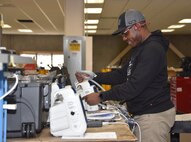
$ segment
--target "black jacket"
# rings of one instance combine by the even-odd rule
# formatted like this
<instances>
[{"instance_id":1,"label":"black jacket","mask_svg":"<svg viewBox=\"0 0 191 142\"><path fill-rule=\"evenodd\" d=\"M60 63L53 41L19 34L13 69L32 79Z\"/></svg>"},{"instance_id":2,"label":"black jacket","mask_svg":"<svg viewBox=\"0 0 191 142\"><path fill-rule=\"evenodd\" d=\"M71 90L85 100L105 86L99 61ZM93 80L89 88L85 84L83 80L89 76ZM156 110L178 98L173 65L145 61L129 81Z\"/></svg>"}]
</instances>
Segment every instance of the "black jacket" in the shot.
<instances>
[{"instance_id":1,"label":"black jacket","mask_svg":"<svg viewBox=\"0 0 191 142\"><path fill-rule=\"evenodd\" d=\"M127 105L128 111L134 115L139 115L144 114L161 112L169 109L173 107L170 97L168 89L167 78L167 63L166 52L170 43L161 35L163 34L159 31L155 31L140 45L133 48L132 54L130 60L120 69L112 72L106 73L95 73L98 75L93 79L101 84L107 84L116 85L112 89L108 91L102 92L102 97L103 101L109 100L126 101Z\"/></svg>"}]
</instances>

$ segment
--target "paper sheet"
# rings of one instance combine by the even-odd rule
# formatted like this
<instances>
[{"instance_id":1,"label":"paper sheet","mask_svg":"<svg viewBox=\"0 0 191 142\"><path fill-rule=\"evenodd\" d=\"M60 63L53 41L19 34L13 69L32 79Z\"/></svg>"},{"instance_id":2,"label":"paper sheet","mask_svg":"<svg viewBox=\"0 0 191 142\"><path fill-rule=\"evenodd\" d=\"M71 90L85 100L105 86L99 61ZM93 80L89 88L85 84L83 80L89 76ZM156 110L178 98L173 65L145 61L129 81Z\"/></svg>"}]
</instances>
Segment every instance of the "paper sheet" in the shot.
<instances>
[{"instance_id":1,"label":"paper sheet","mask_svg":"<svg viewBox=\"0 0 191 142\"><path fill-rule=\"evenodd\" d=\"M95 132L93 133L85 133L85 135L81 137L70 137L62 136L62 139L80 139L78 140L83 139L117 139L117 137L116 132Z\"/></svg>"}]
</instances>

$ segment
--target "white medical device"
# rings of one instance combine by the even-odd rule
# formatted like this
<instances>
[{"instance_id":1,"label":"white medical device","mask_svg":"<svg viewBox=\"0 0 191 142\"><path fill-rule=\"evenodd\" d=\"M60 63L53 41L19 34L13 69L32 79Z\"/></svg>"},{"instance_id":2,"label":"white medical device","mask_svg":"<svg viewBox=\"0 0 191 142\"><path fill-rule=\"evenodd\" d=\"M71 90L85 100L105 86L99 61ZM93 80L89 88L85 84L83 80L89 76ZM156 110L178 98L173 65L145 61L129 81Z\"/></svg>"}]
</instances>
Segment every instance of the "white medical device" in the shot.
<instances>
[{"instance_id":1,"label":"white medical device","mask_svg":"<svg viewBox=\"0 0 191 142\"><path fill-rule=\"evenodd\" d=\"M94 89L94 85L89 85L91 84L87 81L89 80L84 80L84 81L80 83L76 83L76 90L79 95L83 98L85 96L86 96L91 93L95 92ZM85 110L90 111L97 111L99 109L98 105L93 105L91 106L87 104L87 101L86 103L84 99L83 102L83 103Z\"/></svg>"},{"instance_id":2,"label":"white medical device","mask_svg":"<svg viewBox=\"0 0 191 142\"><path fill-rule=\"evenodd\" d=\"M54 101L55 97L54 99L55 95L54 97L55 93L56 92L60 89L59 88L58 83L57 82L53 82L51 85L51 108L54 104L55 99Z\"/></svg>"},{"instance_id":3,"label":"white medical device","mask_svg":"<svg viewBox=\"0 0 191 142\"><path fill-rule=\"evenodd\" d=\"M78 137L83 136L87 128L87 125L85 115L79 95L75 94L71 86L66 86L66 87L55 92L55 93L53 96L54 101L53 105L50 109L49 115L50 119L50 131L53 136L59 136L74 137Z\"/></svg>"}]
</instances>

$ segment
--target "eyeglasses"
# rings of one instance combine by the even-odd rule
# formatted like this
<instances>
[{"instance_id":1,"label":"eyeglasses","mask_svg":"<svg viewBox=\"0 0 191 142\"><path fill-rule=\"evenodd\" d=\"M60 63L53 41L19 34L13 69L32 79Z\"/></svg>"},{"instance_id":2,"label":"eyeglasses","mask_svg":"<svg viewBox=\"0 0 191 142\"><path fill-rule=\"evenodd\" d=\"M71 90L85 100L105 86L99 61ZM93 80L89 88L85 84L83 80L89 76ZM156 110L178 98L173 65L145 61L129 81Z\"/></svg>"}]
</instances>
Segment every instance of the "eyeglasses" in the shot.
<instances>
[{"instance_id":1,"label":"eyeglasses","mask_svg":"<svg viewBox=\"0 0 191 142\"><path fill-rule=\"evenodd\" d=\"M128 33L130 30L134 25L131 26L127 28L122 32L121 33L122 36L124 36L128 35Z\"/></svg>"},{"instance_id":2,"label":"eyeglasses","mask_svg":"<svg viewBox=\"0 0 191 142\"><path fill-rule=\"evenodd\" d=\"M142 26L143 28L146 24L146 22L145 21L140 21L142 22L136 23L134 24L129 27L128 27L122 32L121 33L122 36L127 36L129 31L130 31L130 30L134 25L139 24L141 28Z\"/></svg>"}]
</instances>

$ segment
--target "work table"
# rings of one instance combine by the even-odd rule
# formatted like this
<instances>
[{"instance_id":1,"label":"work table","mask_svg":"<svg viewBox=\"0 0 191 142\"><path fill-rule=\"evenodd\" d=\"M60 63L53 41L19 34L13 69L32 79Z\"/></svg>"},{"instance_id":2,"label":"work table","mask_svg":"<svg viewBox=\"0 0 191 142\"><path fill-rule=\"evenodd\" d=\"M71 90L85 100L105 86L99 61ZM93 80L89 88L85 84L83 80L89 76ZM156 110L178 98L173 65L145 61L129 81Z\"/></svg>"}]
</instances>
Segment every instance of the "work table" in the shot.
<instances>
[{"instance_id":1,"label":"work table","mask_svg":"<svg viewBox=\"0 0 191 142\"><path fill-rule=\"evenodd\" d=\"M118 139L83 139L79 140L81 139L74 140L76 139L66 140L60 138L62 137L53 137L50 133L50 132L49 128L47 128L43 129L41 133L39 134L34 138L27 139L25 138L17 138L7 139L7 142L64 142L62 141L67 142L79 142L83 141L94 142L129 142L135 142L137 139L134 135L130 130L128 126L123 124L114 124L112 125L104 125L103 127L89 128L88 127L87 132L92 132L90 133L97 132L116 132L117 138Z\"/></svg>"}]
</instances>

